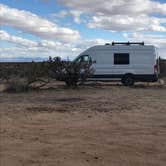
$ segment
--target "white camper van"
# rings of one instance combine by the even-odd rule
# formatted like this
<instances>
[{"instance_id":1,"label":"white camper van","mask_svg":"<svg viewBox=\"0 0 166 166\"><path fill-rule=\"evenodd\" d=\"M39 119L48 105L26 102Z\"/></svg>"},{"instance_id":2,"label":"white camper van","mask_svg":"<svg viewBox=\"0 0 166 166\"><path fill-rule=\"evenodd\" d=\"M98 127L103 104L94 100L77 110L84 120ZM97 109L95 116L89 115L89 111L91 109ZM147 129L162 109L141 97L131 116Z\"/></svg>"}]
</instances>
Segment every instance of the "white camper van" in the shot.
<instances>
[{"instance_id":1,"label":"white camper van","mask_svg":"<svg viewBox=\"0 0 166 166\"><path fill-rule=\"evenodd\" d=\"M150 45L144 45L144 42L139 43L135 43L127 42L126 43L112 42L112 44L99 45L91 47L80 54L75 60L76 62L85 61L92 61L95 72L94 73L88 80L105 81L120 80L124 85L129 86L135 84L133 83L137 81L150 82L154 82L158 80L158 75L157 54L156 49L154 46Z\"/></svg>"}]
</instances>

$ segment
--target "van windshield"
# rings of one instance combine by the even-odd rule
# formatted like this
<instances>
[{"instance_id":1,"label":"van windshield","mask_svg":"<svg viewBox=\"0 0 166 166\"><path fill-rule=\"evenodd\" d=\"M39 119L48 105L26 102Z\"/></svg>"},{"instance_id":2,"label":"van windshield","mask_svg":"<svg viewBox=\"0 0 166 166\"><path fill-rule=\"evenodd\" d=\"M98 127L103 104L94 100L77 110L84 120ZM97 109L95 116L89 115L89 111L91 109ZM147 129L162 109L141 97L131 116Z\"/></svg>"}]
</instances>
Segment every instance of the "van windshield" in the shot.
<instances>
[{"instance_id":1,"label":"van windshield","mask_svg":"<svg viewBox=\"0 0 166 166\"><path fill-rule=\"evenodd\" d=\"M90 58L89 55L82 55L80 56L73 60L73 61L78 63L83 62L89 62Z\"/></svg>"}]
</instances>

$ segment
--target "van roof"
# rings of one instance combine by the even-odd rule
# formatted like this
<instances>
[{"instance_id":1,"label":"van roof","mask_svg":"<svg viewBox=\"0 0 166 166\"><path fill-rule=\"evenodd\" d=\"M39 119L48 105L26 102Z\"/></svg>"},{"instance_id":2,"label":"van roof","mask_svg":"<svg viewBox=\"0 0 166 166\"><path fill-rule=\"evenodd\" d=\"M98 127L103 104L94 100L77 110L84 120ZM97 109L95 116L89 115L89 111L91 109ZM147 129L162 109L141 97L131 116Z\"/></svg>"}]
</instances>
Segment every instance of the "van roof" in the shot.
<instances>
[{"instance_id":1,"label":"van roof","mask_svg":"<svg viewBox=\"0 0 166 166\"><path fill-rule=\"evenodd\" d=\"M97 46L93 46L88 49L89 50L101 50L102 49L106 50L113 49L152 49L156 48L152 45L95 45Z\"/></svg>"}]
</instances>

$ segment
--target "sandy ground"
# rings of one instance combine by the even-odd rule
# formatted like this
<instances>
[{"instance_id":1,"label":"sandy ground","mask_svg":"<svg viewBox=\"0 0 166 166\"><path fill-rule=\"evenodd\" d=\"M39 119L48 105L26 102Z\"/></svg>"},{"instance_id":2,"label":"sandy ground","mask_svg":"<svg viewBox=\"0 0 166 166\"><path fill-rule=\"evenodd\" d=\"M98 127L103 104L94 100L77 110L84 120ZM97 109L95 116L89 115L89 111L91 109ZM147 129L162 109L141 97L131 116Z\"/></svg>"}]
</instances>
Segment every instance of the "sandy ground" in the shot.
<instances>
[{"instance_id":1,"label":"sandy ground","mask_svg":"<svg viewBox=\"0 0 166 166\"><path fill-rule=\"evenodd\" d=\"M146 86L146 85L129 88L129 87L106 85L97 85L95 86L86 86L75 89L67 89L60 87L53 89L23 93L0 93L0 165L3 166L123 166L166 166L166 87Z\"/></svg>"}]
</instances>

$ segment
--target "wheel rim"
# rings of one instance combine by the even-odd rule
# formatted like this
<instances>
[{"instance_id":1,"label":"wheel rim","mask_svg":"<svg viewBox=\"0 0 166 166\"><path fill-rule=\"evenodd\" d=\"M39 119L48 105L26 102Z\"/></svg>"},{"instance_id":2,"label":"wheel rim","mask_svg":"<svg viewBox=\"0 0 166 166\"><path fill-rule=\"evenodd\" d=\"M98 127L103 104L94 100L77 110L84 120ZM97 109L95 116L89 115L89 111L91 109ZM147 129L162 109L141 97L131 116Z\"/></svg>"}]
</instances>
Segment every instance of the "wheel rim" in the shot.
<instances>
[{"instance_id":1,"label":"wheel rim","mask_svg":"<svg viewBox=\"0 0 166 166\"><path fill-rule=\"evenodd\" d=\"M129 77L128 77L125 82L127 86L128 85L132 85L133 83L133 79Z\"/></svg>"}]
</instances>

